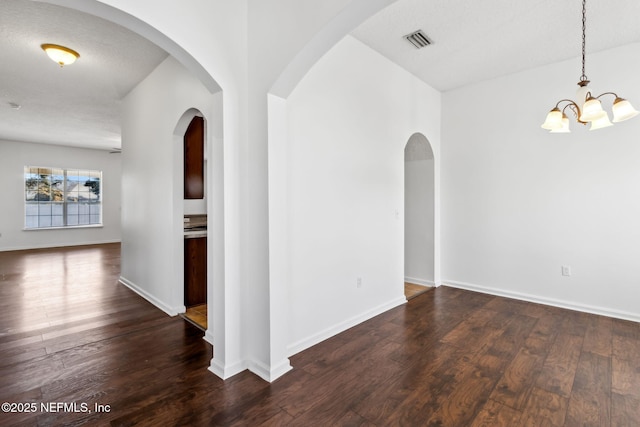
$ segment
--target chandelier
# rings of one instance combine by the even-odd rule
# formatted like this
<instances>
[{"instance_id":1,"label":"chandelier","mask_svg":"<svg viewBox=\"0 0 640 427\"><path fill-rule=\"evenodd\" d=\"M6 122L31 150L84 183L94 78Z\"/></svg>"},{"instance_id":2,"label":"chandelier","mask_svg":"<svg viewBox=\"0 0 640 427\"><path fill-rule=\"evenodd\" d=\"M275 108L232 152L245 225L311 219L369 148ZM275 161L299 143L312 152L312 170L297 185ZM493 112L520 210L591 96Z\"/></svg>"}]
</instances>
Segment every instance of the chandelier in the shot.
<instances>
[{"instance_id":1,"label":"chandelier","mask_svg":"<svg viewBox=\"0 0 640 427\"><path fill-rule=\"evenodd\" d=\"M555 133L569 133L569 120L566 114L567 109L573 113L579 123L585 125L590 122L590 130L594 130L612 126L608 113L602 108L600 98L610 94L615 97L612 108L614 123L629 119L639 114L628 101L611 92L606 92L594 97L588 85L589 81L585 75L586 13L586 0L582 1L582 74L578 83L579 88L576 94L576 101L568 99L561 99L549 113L541 127Z\"/></svg>"}]
</instances>

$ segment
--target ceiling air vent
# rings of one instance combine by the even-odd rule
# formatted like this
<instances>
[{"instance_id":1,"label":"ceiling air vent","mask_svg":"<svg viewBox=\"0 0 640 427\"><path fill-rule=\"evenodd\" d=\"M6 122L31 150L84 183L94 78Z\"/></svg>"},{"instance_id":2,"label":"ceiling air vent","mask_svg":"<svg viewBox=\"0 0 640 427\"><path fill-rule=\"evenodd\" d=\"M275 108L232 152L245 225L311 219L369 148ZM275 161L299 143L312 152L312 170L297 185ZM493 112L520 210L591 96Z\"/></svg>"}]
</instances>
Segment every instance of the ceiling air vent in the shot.
<instances>
[{"instance_id":1,"label":"ceiling air vent","mask_svg":"<svg viewBox=\"0 0 640 427\"><path fill-rule=\"evenodd\" d=\"M421 30L418 30L410 34L404 36L404 38L410 42L414 46L418 49L425 47L431 44L431 42Z\"/></svg>"}]
</instances>

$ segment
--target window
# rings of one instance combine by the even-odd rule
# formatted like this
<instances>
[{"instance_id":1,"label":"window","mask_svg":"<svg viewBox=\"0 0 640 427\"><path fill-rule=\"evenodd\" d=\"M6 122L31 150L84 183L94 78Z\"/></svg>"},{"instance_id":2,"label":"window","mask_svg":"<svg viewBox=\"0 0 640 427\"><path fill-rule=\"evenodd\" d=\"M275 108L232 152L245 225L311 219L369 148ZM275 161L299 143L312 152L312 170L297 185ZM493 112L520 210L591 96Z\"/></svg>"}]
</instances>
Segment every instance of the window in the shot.
<instances>
[{"instance_id":1,"label":"window","mask_svg":"<svg viewBox=\"0 0 640 427\"><path fill-rule=\"evenodd\" d=\"M101 179L102 171L61 169L61 168L25 166L24 171L25 193L25 229L32 229L102 225Z\"/></svg>"}]
</instances>

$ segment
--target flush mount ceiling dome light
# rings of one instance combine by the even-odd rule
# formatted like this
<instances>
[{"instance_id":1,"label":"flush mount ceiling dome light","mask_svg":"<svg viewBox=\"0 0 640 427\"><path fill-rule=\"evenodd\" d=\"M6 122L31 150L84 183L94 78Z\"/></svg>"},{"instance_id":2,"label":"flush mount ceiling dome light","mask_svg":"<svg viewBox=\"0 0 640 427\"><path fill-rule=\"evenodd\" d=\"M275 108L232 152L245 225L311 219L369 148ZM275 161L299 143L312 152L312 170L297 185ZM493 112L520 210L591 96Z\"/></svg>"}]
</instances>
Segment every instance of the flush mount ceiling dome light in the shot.
<instances>
[{"instance_id":1,"label":"flush mount ceiling dome light","mask_svg":"<svg viewBox=\"0 0 640 427\"><path fill-rule=\"evenodd\" d=\"M582 1L582 74L578 83L579 88L576 95L576 101L568 99L563 99L557 102L555 106L548 114L545 121L541 127L551 131L551 133L569 133L569 120L565 112L568 108L573 112L578 122L584 125L591 123L590 130L594 130L604 128L612 125L607 112L603 109L599 99L606 95L612 95L615 97L612 108L614 123L623 121L631 118L639 114L631 105L628 101L611 92L606 92L597 96L593 96L591 91L588 86L589 82L585 74L585 49L586 39L585 35L586 25L586 0Z\"/></svg>"},{"instance_id":2,"label":"flush mount ceiling dome light","mask_svg":"<svg viewBox=\"0 0 640 427\"><path fill-rule=\"evenodd\" d=\"M42 44L41 47L53 61L57 63L62 67L66 65L72 64L80 55L75 51L69 48L62 46L54 44Z\"/></svg>"}]
</instances>

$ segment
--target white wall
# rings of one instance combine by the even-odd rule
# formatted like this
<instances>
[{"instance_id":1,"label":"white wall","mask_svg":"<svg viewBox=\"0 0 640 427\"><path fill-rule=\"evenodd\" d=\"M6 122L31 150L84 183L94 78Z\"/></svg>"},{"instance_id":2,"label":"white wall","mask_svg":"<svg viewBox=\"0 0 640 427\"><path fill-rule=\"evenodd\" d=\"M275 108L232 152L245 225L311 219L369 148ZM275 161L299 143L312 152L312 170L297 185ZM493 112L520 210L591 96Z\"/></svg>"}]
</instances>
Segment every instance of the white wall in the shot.
<instances>
[{"instance_id":1,"label":"white wall","mask_svg":"<svg viewBox=\"0 0 640 427\"><path fill-rule=\"evenodd\" d=\"M21 142L0 141L0 179L3 183L3 200L0 212L0 250L10 250L116 242L120 241L120 189L121 159L119 154L110 154L105 151ZM24 230L24 166L47 166L74 169L102 170L103 174L102 182L103 212L103 227L58 229Z\"/></svg>"},{"instance_id":2,"label":"white wall","mask_svg":"<svg viewBox=\"0 0 640 427\"><path fill-rule=\"evenodd\" d=\"M627 318L640 320L640 184L640 119L636 118L592 133L572 120L572 134L550 134L540 128L546 114L559 99L574 96L579 73L579 62L571 60L451 91L443 95L442 208L443 278L454 285ZM640 43L587 56L590 85L597 94L611 90L640 107L640 86L636 83L640 69ZM561 275L561 265L570 265L573 274L566 278ZM610 110L612 99L604 98L603 105Z\"/></svg>"},{"instance_id":3,"label":"white wall","mask_svg":"<svg viewBox=\"0 0 640 427\"><path fill-rule=\"evenodd\" d=\"M241 268L245 276L243 289L247 315L246 348L248 359L252 361L251 369L265 379L274 379L289 368L284 345L277 344L277 336L284 326L275 323L274 318L285 304L274 297L273 285L270 281L270 260L269 209L272 198L268 188L267 104L266 96L274 81L294 55L305 46L309 39L340 11L349 0L328 0L319 7L309 7L309 3L295 0L248 0L248 34L247 55L249 62L247 77L249 89L247 99L248 115L246 144L242 148L247 155L241 165L245 188L242 201L243 205L240 215L244 226L242 230L243 255Z\"/></svg>"},{"instance_id":4,"label":"white wall","mask_svg":"<svg viewBox=\"0 0 640 427\"><path fill-rule=\"evenodd\" d=\"M411 137L405 148L405 202L404 267L405 281L416 284L434 286L434 196L434 159L428 142L420 133Z\"/></svg>"},{"instance_id":5,"label":"white wall","mask_svg":"<svg viewBox=\"0 0 640 427\"><path fill-rule=\"evenodd\" d=\"M246 347L251 370L270 382L290 369L287 357L286 311L288 307L286 270L289 261L286 253L284 240L277 232L286 217L279 205L282 195L280 178L284 177L272 164L274 145L281 149L286 143L286 136L274 130L286 129L286 107L283 101L313 64L339 40L369 16L396 0L332 0L321 2L302 2L295 0L248 0L248 111L246 156L242 164L242 174L246 184L241 212L243 255L242 271L246 273L243 286L246 309Z\"/></svg>"},{"instance_id":6,"label":"white wall","mask_svg":"<svg viewBox=\"0 0 640 427\"><path fill-rule=\"evenodd\" d=\"M274 161L273 167L285 167L288 179L287 200L289 271L289 346L291 354L404 301L403 289L404 269L403 249L404 219L404 146L415 131L421 131L437 148L439 144L440 94L352 37L347 36L322 58L303 79L288 99L288 143L280 165ZM361 287L357 287L357 279L361 277Z\"/></svg>"},{"instance_id":7,"label":"white wall","mask_svg":"<svg viewBox=\"0 0 640 427\"><path fill-rule=\"evenodd\" d=\"M272 258L271 246L280 246L280 241L269 233L273 197L268 182L267 97L273 87L277 96L286 97L311 65L338 40L365 19L395 0L333 0L320 4L305 2L303 6L292 0L271 0L267 2L251 0L221 0L197 1L187 9L182 2L165 2L158 8L156 0L44 0L52 3L73 7L114 21L152 40L176 58L210 88L219 86L224 91L224 272L225 276L224 297L217 302L225 307L222 317L215 322L216 328L224 332L216 341L216 352L211 368L219 376L226 378L248 367L263 378L271 380L283 373L276 367L283 364L284 345L282 313L287 304L285 283L272 275L273 265L285 263L281 257ZM149 263L142 251L138 251L143 263ZM293 38L284 28L297 31Z\"/></svg>"},{"instance_id":8,"label":"white wall","mask_svg":"<svg viewBox=\"0 0 640 427\"><path fill-rule=\"evenodd\" d=\"M196 109L202 112L206 120L210 116L214 98L205 87L172 57L168 57L142 82L123 99L122 142L123 152L122 189L122 277L126 283L151 300L170 314L175 314L183 310L182 275L182 220L183 214L182 191L182 138L174 139L174 130L186 110Z\"/></svg>"}]
</instances>

